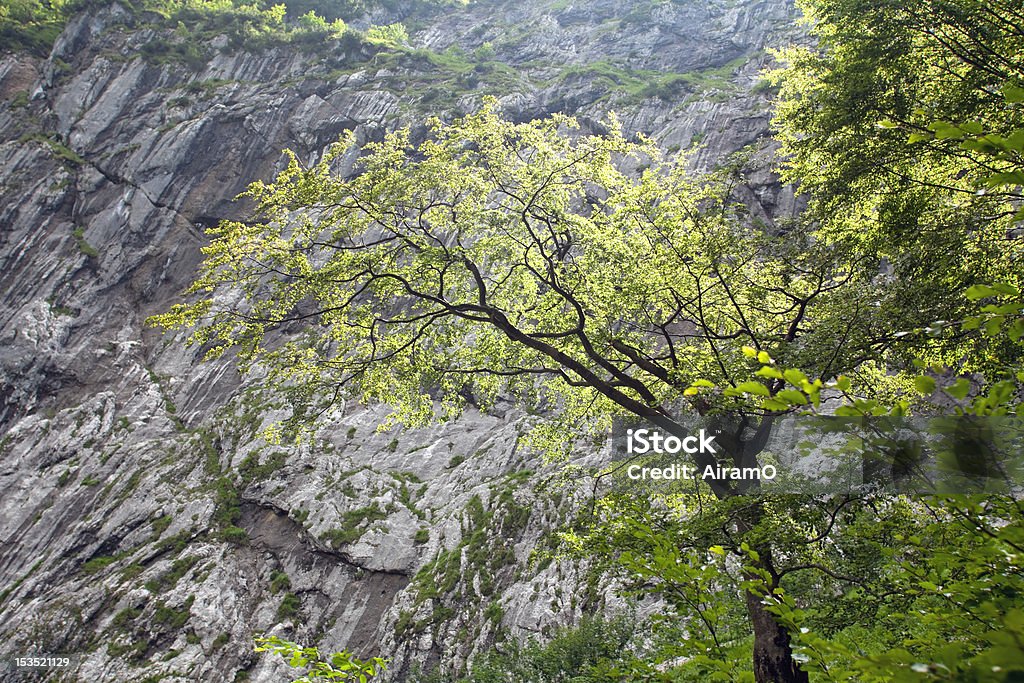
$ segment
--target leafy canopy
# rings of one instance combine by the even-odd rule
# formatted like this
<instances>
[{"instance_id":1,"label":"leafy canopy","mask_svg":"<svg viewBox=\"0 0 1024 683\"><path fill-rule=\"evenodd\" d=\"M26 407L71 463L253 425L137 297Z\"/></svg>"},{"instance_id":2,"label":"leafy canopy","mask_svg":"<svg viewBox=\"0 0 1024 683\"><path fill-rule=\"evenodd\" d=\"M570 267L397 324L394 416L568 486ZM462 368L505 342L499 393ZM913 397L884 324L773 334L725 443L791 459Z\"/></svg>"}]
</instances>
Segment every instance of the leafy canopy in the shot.
<instances>
[{"instance_id":1,"label":"leafy canopy","mask_svg":"<svg viewBox=\"0 0 1024 683\"><path fill-rule=\"evenodd\" d=\"M152 320L165 328L197 327L192 337L212 358L233 349L244 367L257 362L270 369L269 383L302 403L347 392L395 407L394 418L411 425L455 415L469 402L485 407L504 395L536 408L555 409L564 419L549 434L566 436L565 425L628 412L671 427L684 399L701 411L711 407L706 385L733 385L751 377L744 346L827 378L885 349L885 339L875 334L881 312L868 301L877 294L873 274L798 229L779 238L750 225L729 198L731 178L726 173L699 183L690 178L681 159L665 160L648 139L628 140L612 117L604 135L579 135L576 121L562 115L518 125L501 118L490 100L481 111L450 124L432 120L429 137L414 148L408 129L366 145L348 178L337 170L358 153L350 134L308 170L294 157L273 183L254 182L246 194L259 206L257 222L227 222L214 229L202 269L190 292L201 297ZM762 379L764 396L785 388L783 380Z\"/></svg>"},{"instance_id":2,"label":"leafy canopy","mask_svg":"<svg viewBox=\"0 0 1024 683\"><path fill-rule=\"evenodd\" d=\"M975 283L1004 282L1021 287L1022 241L1014 218L1021 198L1019 184L992 186L991 178L1012 170L1013 160L963 148L954 124L970 131L1007 134L1024 126L1024 107L1004 95L1018 92L1024 81L1024 18L1019 1L929 0L911 3L856 0L806 0L800 3L809 20L815 46L790 48L779 53L784 66L772 74L780 89L775 118L782 153L784 179L797 183L810 200L808 217L821 223L820 237L846 242L898 282L880 301L902 318L896 329L912 329L936 320L954 320L968 312L961 293ZM986 345L975 349L954 346L936 350L947 364L957 360L984 370L991 354L1005 352Z\"/></svg>"}]
</instances>

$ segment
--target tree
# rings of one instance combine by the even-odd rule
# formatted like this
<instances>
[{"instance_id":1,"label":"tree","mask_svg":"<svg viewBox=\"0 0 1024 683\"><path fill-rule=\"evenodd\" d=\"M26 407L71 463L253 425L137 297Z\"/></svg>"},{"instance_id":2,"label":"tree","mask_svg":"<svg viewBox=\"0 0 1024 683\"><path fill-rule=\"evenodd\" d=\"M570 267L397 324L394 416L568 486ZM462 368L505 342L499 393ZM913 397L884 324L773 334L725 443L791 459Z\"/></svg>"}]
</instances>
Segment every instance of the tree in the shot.
<instances>
[{"instance_id":1,"label":"tree","mask_svg":"<svg viewBox=\"0 0 1024 683\"><path fill-rule=\"evenodd\" d=\"M949 293L932 299L941 309L921 308L921 327L902 331L928 372L915 380L916 389L970 418L1018 415L1024 390L1021 338L1024 334L1024 302L1021 297L1020 230L1024 151L1024 41L1019 3L932 0L908 5L840 0L810 0L803 5L814 18L818 47L784 52L789 65L775 76L783 87L777 119L789 164L788 179L800 182L811 198L811 214L822 224L822 237L855 243L854 252L886 259L912 288L907 300L914 308L916 291L937 290ZM811 607L781 590L768 575L761 593L795 636L800 657L824 680L893 681L1013 681L1024 671L1024 630L1019 597L1024 586L1021 564L1023 510L1015 497L989 495L904 499L927 514L897 537L904 548L890 550L876 566L875 592L885 596L874 615L900 637L882 639L863 622L839 628L822 628L819 606ZM837 386L849 394L851 413L907 409L858 396L862 389Z\"/></svg>"},{"instance_id":2,"label":"tree","mask_svg":"<svg viewBox=\"0 0 1024 683\"><path fill-rule=\"evenodd\" d=\"M967 312L961 293L973 284L998 281L1020 284L1022 247L1015 216L1021 197L1019 184L989 188L985 180L1009 167L1010 161L964 149L942 122L961 122L975 131L1010 131L1024 126L1024 107L1004 99L1003 88L1024 85L1024 18L1018 1L926 0L912 3L866 0L805 0L800 3L811 24L815 45L779 52L784 66L771 76L780 87L775 119L785 179L798 184L810 201L808 218L820 223L820 237L844 242L902 283L878 302L902 318L902 329L918 328L931 321L956 319ZM932 350L982 369L993 349L982 347L964 356L962 347Z\"/></svg>"},{"instance_id":3,"label":"tree","mask_svg":"<svg viewBox=\"0 0 1024 683\"><path fill-rule=\"evenodd\" d=\"M749 395L770 398L791 395L787 382L807 390L884 353L893 343L883 312L871 304L882 296L871 265L797 227L775 236L751 224L728 197L739 170L695 182L679 160L664 160L649 139L627 140L612 117L603 135L571 134L578 124L564 115L518 125L501 119L492 100L480 112L448 125L434 119L429 138L413 148L406 130L365 147L354 176L342 177L332 169L353 154L353 138L345 138L316 165L306 170L294 158L273 184L254 183L246 194L256 202L260 221L224 223L215 229L199 276L189 292L202 296L153 320L166 328L197 327L192 337L213 358L233 349L244 368L257 363L268 370L268 383L300 405L329 403L344 392L394 406L393 420L414 424L455 416L470 403L486 409L501 395L551 415L532 435L533 444L557 452L575 435L606 429L612 416L640 416L679 439L688 435L687 415L702 415L716 425L734 465L757 456L777 411L751 407ZM807 681L792 657L789 634L749 590L743 600L754 633L753 666L758 681ZM766 520L761 502L729 503L742 491L733 481L712 481L713 496L733 507L726 517L737 550L751 537L762 567L773 569L785 560L760 530ZM751 357L776 359L799 374L752 377ZM711 453L695 455L700 468L716 463Z\"/></svg>"}]
</instances>

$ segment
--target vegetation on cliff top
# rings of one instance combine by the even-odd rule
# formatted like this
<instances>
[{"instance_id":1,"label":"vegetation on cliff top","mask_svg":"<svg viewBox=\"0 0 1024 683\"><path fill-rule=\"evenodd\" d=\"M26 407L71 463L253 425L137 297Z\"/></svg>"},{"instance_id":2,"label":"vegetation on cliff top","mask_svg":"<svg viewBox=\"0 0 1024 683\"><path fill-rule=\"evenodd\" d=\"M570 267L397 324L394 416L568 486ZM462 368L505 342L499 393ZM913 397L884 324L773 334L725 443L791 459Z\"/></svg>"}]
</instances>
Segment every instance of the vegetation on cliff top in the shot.
<instances>
[{"instance_id":1,"label":"vegetation on cliff top","mask_svg":"<svg viewBox=\"0 0 1024 683\"><path fill-rule=\"evenodd\" d=\"M414 0L410 2L353 0L338 2L319 0L298 0L275 3L264 0L188 0L176 2L169 0L128 0L117 5L127 9L136 20L156 27L176 30L182 40L157 42L150 49L151 55L183 59L196 63L205 58L206 40L225 34L234 47L245 46L257 48L275 44L317 44L346 36L357 39L362 35L346 26L346 20L376 9L395 9L400 6L405 13L423 12L447 4L465 4L460 0ZM0 0L0 41L8 49L46 56L66 22L77 13L107 7L110 3L94 0ZM398 27L373 27L363 38L371 43L388 44L395 39Z\"/></svg>"}]
</instances>

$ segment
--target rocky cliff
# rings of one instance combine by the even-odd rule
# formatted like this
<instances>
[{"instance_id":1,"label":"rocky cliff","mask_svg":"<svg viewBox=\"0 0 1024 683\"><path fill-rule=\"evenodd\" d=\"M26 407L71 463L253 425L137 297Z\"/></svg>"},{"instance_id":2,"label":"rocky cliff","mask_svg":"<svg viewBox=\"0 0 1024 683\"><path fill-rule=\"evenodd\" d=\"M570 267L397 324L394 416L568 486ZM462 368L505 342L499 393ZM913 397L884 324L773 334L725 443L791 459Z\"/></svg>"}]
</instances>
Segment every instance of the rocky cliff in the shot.
<instances>
[{"instance_id":1,"label":"rocky cliff","mask_svg":"<svg viewBox=\"0 0 1024 683\"><path fill-rule=\"evenodd\" d=\"M390 657L389 680L406 680L414 669L452 671L502 639L544 633L604 601L570 563L529 560L567 510L547 476L558 473L516 446L527 419L512 407L422 431L377 431L387 411L375 406L340 404L313 437L296 446L269 445L258 434L282 412L254 390L259 378L241 378L230 362L200 363L196 350L146 328L143 319L174 302L195 271L206 228L249 209L233 199L250 181L274 175L286 147L311 162L345 129L367 140L430 115L473 111L484 94L496 95L507 115L522 120L557 111L574 114L590 127L614 109L628 130L652 135L667 151L694 148L693 166L704 169L734 150L766 141L769 113L759 72L770 61L765 49L793 39L795 11L787 0L630 1L482 0L455 10L364 17L361 24L405 20L410 46L393 50L341 39L312 46L248 48L213 38L201 63L162 55L151 47L184 39L115 3L73 18L45 60L12 53L0 57L0 511L0 655L74 654L71 669L45 674L53 681L283 681L283 664L252 654L252 635L268 631L302 642ZM769 221L794 210L792 192L755 167L743 192L755 215ZM2 680L28 680L37 674L7 668Z\"/></svg>"}]
</instances>

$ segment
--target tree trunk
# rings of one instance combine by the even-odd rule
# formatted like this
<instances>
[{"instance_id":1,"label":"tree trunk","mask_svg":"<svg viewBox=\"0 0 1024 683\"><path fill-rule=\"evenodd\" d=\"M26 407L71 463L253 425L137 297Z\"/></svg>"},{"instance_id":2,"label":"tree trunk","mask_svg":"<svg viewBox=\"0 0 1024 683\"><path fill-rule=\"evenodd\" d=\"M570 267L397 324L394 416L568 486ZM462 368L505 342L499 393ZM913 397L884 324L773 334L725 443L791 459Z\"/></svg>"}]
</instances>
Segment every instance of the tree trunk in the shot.
<instances>
[{"instance_id":1,"label":"tree trunk","mask_svg":"<svg viewBox=\"0 0 1024 683\"><path fill-rule=\"evenodd\" d=\"M746 605L754 636L753 657L753 671L756 683L809 683L809 676L794 659L789 633L763 605L761 597L748 591L745 595ZM774 420L769 416L756 426L750 425L746 417L731 421L720 416L709 421L709 429L714 432L724 452L730 454L735 467L746 467L756 465L758 456L766 446ZM758 503L750 507L736 521L739 534L748 533L755 528L764 511ZM719 483L719 488L712 487L716 496L721 499L752 492L745 486L735 489ZM761 566L773 576L771 546L757 547ZM759 486L757 481L748 485L755 495ZM699 458L704 454L696 454L695 459L702 466Z\"/></svg>"},{"instance_id":2,"label":"tree trunk","mask_svg":"<svg viewBox=\"0 0 1024 683\"><path fill-rule=\"evenodd\" d=\"M762 598L747 591L746 596L747 611L750 618L754 635L753 658L753 671L757 683L808 683L809 679L808 674L800 668L794 658L788 631L776 621L773 615L766 610L761 602Z\"/></svg>"}]
</instances>

